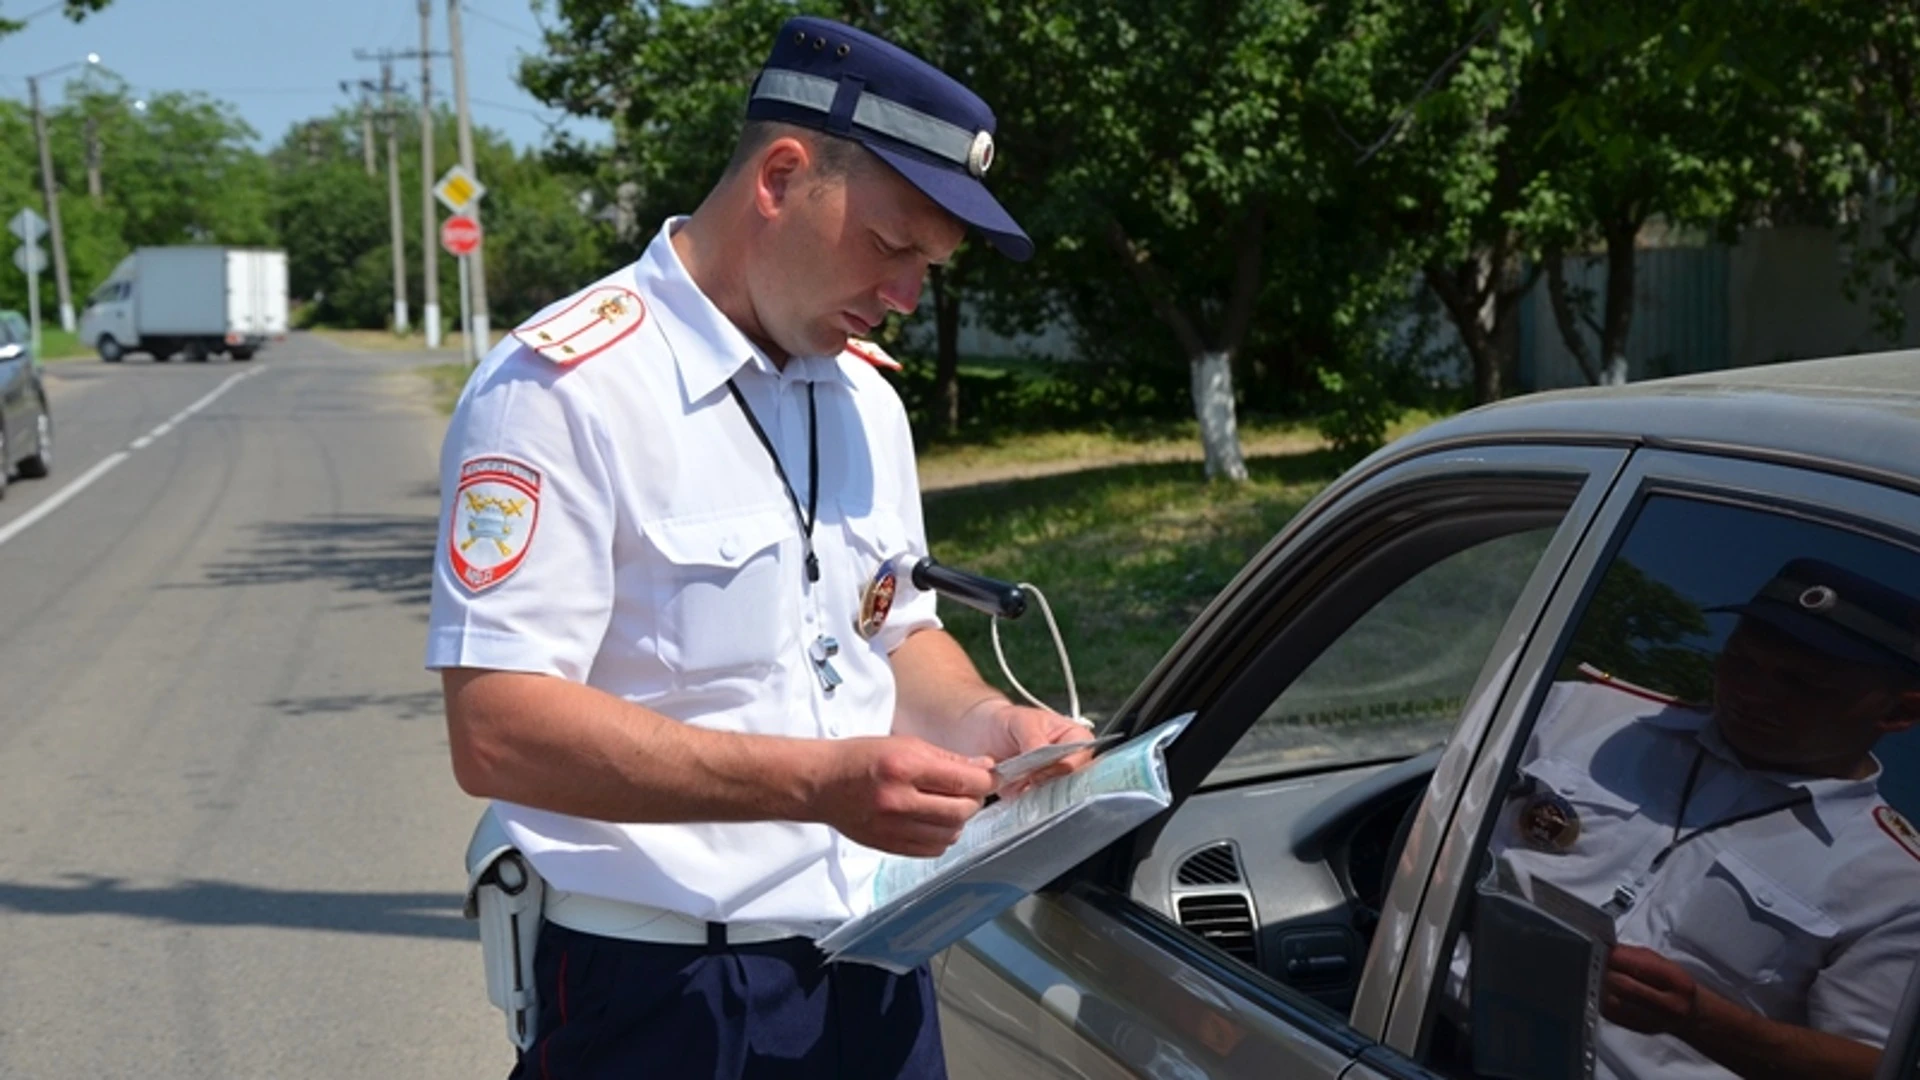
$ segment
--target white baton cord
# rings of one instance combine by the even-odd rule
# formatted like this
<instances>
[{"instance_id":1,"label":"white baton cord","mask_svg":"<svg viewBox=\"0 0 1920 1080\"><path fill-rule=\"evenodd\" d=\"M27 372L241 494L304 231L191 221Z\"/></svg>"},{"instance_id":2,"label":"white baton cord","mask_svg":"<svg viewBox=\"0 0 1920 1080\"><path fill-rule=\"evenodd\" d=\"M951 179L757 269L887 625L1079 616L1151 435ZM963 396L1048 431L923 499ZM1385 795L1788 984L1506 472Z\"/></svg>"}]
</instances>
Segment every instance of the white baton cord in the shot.
<instances>
[{"instance_id":1,"label":"white baton cord","mask_svg":"<svg viewBox=\"0 0 1920 1080\"><path fill-rule=\"evenodd\" d=\"M1069 699L1069 712L1064 714L1074 722L1090 729L1094 724L1081 715L1077 688L1066 647L1048 603L1039 589L1029 583L1021 582L1017 587L1033 596L1040 607L1052 636L1063 672ZM1054 711L1024 687L1013 674L1004 653L998 632L999 616L995 614L990 621L990 634L995 654L1004 675L1012 687L1035 707Z\"/></svg>"}]
</instances>

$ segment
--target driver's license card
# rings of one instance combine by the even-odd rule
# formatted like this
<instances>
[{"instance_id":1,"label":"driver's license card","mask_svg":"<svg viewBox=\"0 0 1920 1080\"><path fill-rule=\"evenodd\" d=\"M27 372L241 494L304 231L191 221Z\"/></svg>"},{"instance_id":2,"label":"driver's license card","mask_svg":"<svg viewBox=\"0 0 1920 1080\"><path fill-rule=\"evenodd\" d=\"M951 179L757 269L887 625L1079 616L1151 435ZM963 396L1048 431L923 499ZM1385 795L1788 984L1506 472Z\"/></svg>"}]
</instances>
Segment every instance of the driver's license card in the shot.
<instances>
[{"instance_id":1,"label":"driver's license card","mask_svg":"<svg viewBox=\"0 0 1920 1080\"><path fill-rule=\"evenodd\" d=\"M1123 734L1115 733L1088 740L1042 746L999 762L992 769L997 788L1002 787L1075 754L1109 745L1124 738Z\"/></svg>"}]
</instances>

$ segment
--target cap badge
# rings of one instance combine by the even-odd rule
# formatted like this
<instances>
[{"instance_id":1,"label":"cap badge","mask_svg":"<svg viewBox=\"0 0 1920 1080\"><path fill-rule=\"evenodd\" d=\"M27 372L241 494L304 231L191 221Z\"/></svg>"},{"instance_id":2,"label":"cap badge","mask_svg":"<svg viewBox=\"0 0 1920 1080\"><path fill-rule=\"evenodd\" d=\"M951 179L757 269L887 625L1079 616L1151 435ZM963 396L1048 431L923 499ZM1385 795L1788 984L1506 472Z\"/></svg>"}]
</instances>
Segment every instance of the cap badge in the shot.
<instances>
[{"instance_id":1,"label":"cap badge","mask_svg":"<svg viewBox=\"0 0 1920 1080\"><path fill-rule=\"evenodd\" d=\"M1798 596L1798 603L1804 610L1815 613L1828 611L1835 606L1839 599L1835 590L1828 586L1820 585L1807 588Z\"/></svg>"},{"instance_id":2,"label":"cap badge","mask_svg":"<svg viewBox=\"0 0 1920 1080\"><path fill-rule=\"evenodd\" d=\"M994 157L994 141L991 133L984 129L976 133L968 153L967 167L971 175L977 178L983 178L991 167Z\"/></svg>"},{"instance_id":3,"label":"cap badge","mask_svg":"<svg viewBox=\"0 0 1920 1080\"><path fill-rule=\"evenodd\" d=\"M1543 851L1564 852L1570 850L1580 834L1580 820L1577 812L1567 800L1555 792L1547 791L1532 795L1523 803L1518 816L1518 826L1522 837L1530 847Z\"/></svg>"},{"instance_id":4,"label":"cap badge","mask_svg":"<svg viewBox=\"0 0 1920 1080\"><path fill-rule=\"evenodd\" d=\"M884 562L862 591L856 629L863 638L871 639L879 633L890 613L897 590L897 577L892 559Z\"/></svg>"}]
</instances>

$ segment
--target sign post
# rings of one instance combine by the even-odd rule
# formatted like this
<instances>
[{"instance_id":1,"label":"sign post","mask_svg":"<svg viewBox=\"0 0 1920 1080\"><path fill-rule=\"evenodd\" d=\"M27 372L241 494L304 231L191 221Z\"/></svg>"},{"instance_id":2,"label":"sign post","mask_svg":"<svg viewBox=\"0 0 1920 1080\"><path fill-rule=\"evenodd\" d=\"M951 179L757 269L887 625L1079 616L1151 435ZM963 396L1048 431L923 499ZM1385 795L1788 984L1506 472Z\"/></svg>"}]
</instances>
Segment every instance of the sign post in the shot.
<instances>
[{"instance_id":1,"label":"sign post","mask_svg":"<svg viewBox=\"0 0 1920 1080\"><path fill-rule=\"evenodd\" d=\"M38 284L39 275L46 269L47 260L45 252L38 247L38 241L47 233L47 224L38 213L29 208L23 208L9 221L8 229L23 242L13 255L15 265L27 276L31 347L36 359L42 354L42 339Z\"/></svg>"},{"instance_id":2,"label":"sign post","mask_svg":"<svg viewBox=\"0 0 1920 1080\"><path fill-rule=\"evenodd\" d=\"M481 243L481 232L477 218L470 216L469 211L476 211L488 188L460 164L456 163L444 172L432 191L436 199L455 215L442 225L442 245L457 257L462 281L461 324L469 366L476 364L479 354L474 341L475 322L470 293L470 257Z\"/></svg>"},{"instance_id":3,"label":"sign post","mask_svg":"<svg viewBox=\"0 0 1920 1080\"><path fill-rule=\"evenodd\" d=\"M471 311L470 282L471 278L470 257L481 246L483 236L480 224L473 218L460 213L442 223L441 241L444 248L457 258L460 273L461 293L461 320L464 352L469 368L477 363L479 352L474 339Z\"/></svg>"},{"instance_id":4,"label":"sign post","mask_svg":"<svg viewBox=\"0 0 1920 1080\"><path fill-rule=\"evenodd\" d=\"M470 369L478 363L472 332L472 324L469 314L469 260L465 257L459 257L457 261L459 276L460 300L460 313L464 359Z\"/></svg>"}]
</instances>

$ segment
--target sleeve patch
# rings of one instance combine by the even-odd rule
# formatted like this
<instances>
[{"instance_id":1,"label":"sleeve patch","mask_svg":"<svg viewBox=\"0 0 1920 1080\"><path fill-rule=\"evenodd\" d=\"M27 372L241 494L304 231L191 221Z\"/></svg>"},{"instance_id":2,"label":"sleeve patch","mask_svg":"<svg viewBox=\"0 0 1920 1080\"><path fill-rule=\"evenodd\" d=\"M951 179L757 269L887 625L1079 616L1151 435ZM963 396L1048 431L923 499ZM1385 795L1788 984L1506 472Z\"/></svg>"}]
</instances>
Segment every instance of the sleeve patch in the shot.
<instances>
[{"instance_id":1,"label":"sleeve patch","mask_svg":"<svg viewBox=\"0 0 1920 1080\"><path fill-rule=\"evenodd\" d=\"M539 508L541 474L536 468L509 457L488 456L469 459L461 464L448 535L448 554L455 576L470 593L479 594L505 581L521 566L533 539Z\"/></svg>"},{"instance_id":2,"label":"sleeve patch","mask_svg":"<svg viewBox=\"0 0 1920 1080\"><path fill-rule=\"evenodd\" d=\"M1879 805L1872 813L1877 824L1898 844L1916 859L1920 859L1920 832L1903 816L1889 805Z\"/></svg>"},{"instance_id":3,"label":"sleeve patch","mask_svg":"<svg viewBox=\"0 0 1920 1080\"><path fill-rule=\"evenodd\" d=\"M646 312L645 304L636 292L616 286L601 286L587 291L557 313L538 321L526 324L512 331L515 338L551 362L561 366L572 366L598 354L629 335L644 323Z\"/></svg>"},{"instance_id":4,"label":"sleeve patch","mask_svg":"<svg viewBox=\"0 0 1920 1080\"><path fill-rule=\"evenodd\" d=\"M849 339L846 345L846 351L876 367L894 371L901 371L903 366L876 343L862 339Z\"/></svg>"}]
</instances>

